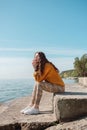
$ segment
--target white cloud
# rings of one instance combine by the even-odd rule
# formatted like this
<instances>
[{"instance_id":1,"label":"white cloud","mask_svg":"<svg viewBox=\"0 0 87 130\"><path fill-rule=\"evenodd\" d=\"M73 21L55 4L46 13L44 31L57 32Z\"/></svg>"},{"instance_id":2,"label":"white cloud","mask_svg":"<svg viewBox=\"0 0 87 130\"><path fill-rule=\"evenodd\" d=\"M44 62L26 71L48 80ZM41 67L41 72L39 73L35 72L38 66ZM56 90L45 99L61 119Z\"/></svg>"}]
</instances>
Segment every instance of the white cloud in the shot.
<instances>
[{"instance_id":1,"label":"white cloud","mask_svg":"<svg viewBox=\"0 0 87 130\"><path fill-rule=\"evenodd\" d=\"M51 48L49 49L50 48L44 50L47 51L48 54L58 55L56 54L60 55L65 56L80 56L84 54L85 53L87 53L87 50L83 49L85 50L80 49L76 50L78 49L72 49L66 48L68 49L64 48L58 48L60 49L55 48Z\"/></svg>"},{"instance_id":2,"label":"white cloud","mask_svg":"<svg viewBox=\"0 0 87 130\"><path fill-rule=\"evenodd\" d=\"M74 59L72 58L65 57L61 58L57 58L49 59L53 62L51 63L54 63L57 68L59 68L60 72L66 70L73 69L74 68L73 63L74 63Z\"/></svg>"},{"instance_id":3,"label":"white cloud","mask_svg":"<svg viewBox=\"0 0 87 130\"><path fill-rule=\"evenodd\" d=\"M32 76L33 70L31 62L31 59L29 58L0 58L0 78L30 78Z\"/></svg>"},{"instance_id":4,"label":"white cloud","mask_svg":"<svg viewBox=\"0 0 87 130\"><path fill-rule=\"evenodd\" d=\"M86 50L82 50L68 49L60 49L58 50L57 48L53 48L49 47L51 48L36 48L38 49L32 48L0 48L0 54L3 51L15 51L15 53L19 51L19 52L22 51L20 52L24 51L23 52L29 51L30 53L29 52L30 56L33 51L34 54L34 52L38 51L42 50L41 51L45 52L45 55L46 53L48 59L56 65L56 67L58 67L60 71L68 70L69 69L73 69L74 58L79 56L79 57L86 53L87 52ZM32 65L32 61L33 55L32 57L28 56L30 57L25 56L27 57L22 58L24 57L18 57L20 58L16 57L15 58L11 57L0 57L0 78L30 78L32 77L33 69Z\"/></svg>"},{"instance_id":5,"label":"white cloud","mask_svg":"<svg viewBox=\"0 0 87 130\"><path fill-rule=\"evenodd\" d=\"M0 51L16 51L14 52L19 51L19 52L22 51L33 51L33 48L0 48Z\"/></svg>"},{"instance_id":6,"label":"white cloud","mask_svg":"<svg viewBox=\"0 0 87 130\"><path fill-rule=\"evenodd\" d=\"M32 47L34 48L0 48L1 53L2 52L5 51L14 52L12 51L17 52L33 52L33 53L37 51L42 51L49 55L51 54L52 55L56 55L69 56L81 56L86 53L87 53L87 51L85 48L84 50L80 49L76 50L78 49L61 48L57 48L53 47L54 48L50 47L46 47L48 48L42 47L36 47L38 48Z\"/></svg>"},{"instance_id":7,"label":"white cloud","mask_svg":"<svg viewBox=\"0 0 87 130\"><path fill-rule=\"evenodd\" d=\"M0 58L0 78L10 78L8 79L15 78L33 78L33 77L32 73L33 74L32 59L33 58ZM54 58L50 59L52 58L48 59L55 64L55 66L59 68L60 72L64 70L71 69L73 69L73 58Z\"/></svg>"}]
</instances>

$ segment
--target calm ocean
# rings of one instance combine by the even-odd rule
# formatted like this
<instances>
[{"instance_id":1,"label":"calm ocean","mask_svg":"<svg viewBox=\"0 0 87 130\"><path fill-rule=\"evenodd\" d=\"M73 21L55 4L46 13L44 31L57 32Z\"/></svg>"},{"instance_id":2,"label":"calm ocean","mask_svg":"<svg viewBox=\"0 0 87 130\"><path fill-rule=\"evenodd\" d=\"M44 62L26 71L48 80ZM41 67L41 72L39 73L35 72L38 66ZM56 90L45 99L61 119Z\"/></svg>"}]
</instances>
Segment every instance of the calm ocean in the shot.
<instances>
[{"instance_id":1,"label":"calm ocean","mask_svg":"<svg viewBox=\"0 0 87 130\"><path fill-rule=\"evenodd\" d=\"M31 95L33 88L34 84L34 80L32 79L17 79L11 80L13 79L7 80L3 79L5 80L0 80L0 103L9 101L17 98L29 95ZM72 80L64 80L65 83L73 83L76 81Z\"/></svg>"}]
</instances>

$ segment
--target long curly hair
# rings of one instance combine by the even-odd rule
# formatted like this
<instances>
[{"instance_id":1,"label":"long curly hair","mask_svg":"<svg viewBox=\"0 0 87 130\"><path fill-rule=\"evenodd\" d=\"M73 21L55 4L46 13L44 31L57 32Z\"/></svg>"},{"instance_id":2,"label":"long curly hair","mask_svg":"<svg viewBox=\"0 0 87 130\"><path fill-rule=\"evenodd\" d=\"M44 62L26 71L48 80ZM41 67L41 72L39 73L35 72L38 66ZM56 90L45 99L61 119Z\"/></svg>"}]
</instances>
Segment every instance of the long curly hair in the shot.
<instances>
[{"instance_id":1,"label":"long curly hair","mask_svg":"<svg viewBox=\"0 0 87 130\"><path fill-rule=\"evenodd\" d=\"M38 54L40 58L39 63L37 67L37 70L40 70L40 73L43 74L44 68L46 63L50 63L58 73L59 71L58 67L57 69L56 67L53 63L48 60L43 52L36 52L35 55Z\"/></svg>"}]
</instances>

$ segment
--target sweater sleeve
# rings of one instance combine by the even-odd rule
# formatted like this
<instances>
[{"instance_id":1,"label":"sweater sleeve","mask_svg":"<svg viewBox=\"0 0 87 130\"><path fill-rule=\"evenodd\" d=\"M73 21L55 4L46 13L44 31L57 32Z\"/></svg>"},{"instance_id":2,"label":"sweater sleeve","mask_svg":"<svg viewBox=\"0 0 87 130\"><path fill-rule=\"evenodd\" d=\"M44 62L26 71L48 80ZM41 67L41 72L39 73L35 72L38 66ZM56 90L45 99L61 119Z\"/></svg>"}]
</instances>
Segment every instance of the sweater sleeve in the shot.
<instances>
[{"instance_id":1,"label":"sweater sleeve","mask_svg":"<svg viewBox=\"0 0 87 130\"><path fill-rule=\"evenodd\" d=\"M42 75L40 75L39 71L34 72L34 75L33 75L36 81L40 82L44 80L46 80L46 78L48 74L51 70L51 67L47 65L46 64Z\"/></svg>"}]
</instances>

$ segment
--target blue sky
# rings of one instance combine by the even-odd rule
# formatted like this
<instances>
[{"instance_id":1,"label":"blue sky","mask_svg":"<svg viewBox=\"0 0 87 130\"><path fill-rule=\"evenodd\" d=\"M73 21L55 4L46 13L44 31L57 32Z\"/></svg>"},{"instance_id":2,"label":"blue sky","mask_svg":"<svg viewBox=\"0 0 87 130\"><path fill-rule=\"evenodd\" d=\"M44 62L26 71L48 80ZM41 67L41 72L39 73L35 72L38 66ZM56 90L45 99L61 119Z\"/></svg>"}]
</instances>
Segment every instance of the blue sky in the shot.
<instances>
[{"instance_id":1,"label":"blue sky","mask_svg":"<svg viewBox=\"0 0 87 130\"><path fill-rule=\"evenodd\" d=\"M60 70L61 71L69 69L73 69L73 64L75 57L80 57L84 54L87 53L87 1L85 0L24 0L0 0L0 78L27 78L32 77L33 69L31 64L33 57L33 56L36 51L42 51L46 54L47 58L55 64Z\"/></svg>"}]
</instances>

